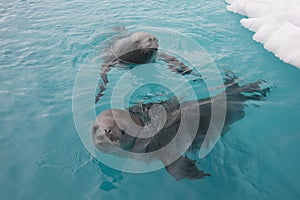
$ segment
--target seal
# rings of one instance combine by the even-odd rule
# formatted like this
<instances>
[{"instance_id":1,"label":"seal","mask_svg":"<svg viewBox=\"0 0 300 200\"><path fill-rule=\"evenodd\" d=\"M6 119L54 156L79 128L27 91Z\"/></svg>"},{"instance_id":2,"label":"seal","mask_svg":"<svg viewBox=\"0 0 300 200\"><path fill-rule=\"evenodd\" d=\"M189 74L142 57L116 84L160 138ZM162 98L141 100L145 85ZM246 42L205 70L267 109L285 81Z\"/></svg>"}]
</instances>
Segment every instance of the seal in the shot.
<instances>
[{"instance_id":1,"label":"seal","mask_svg":"<svg viewBox=\"0 0 300 200\"><path fill-rule=\"evenodd\" d=\"M100 85L100 90L95 100L96 104L102 95L102 93L105 89L108 82L107 74L110 70L113 67L120 63L125 64L142 64L154 62L157 60L160 60L166 62L171 70L182 75L191 74L201 77L200 75L195 73L187 66L176 58L161 51L159 51L159 46L158 39L153 35L149 33L145 32L134 32L134 33L119 39L112 43L109 47L104 57L104 63L101 67L101 71L100 75L103 81L103 85Z\"/></svg>"},{"instance_id":2,"label":"seal","mask_svg":"<svg viewBox=\"0 0 300 200\"><path fill-rule=\"evenodd\" d=\"M219 104L225 103L219 100L220 94L213 97L185 102L180 105L179 102L172 99L164 102L143 104L133 106L125 110L115 109L105 110L98 115L94 123L92 130L92 136L93 144L101 151L112 154L118 155L118 149L122 149L127 151L139 153L146 153L153 152L167 145L176 135L180 125L181 119L181 112L184 110L189 110L186 121L192 124L195 114L192 112L196 106L201 112L197 134L189 148L185 154L189 152L194 152L199 149L208 130L211 118L211 108L212 102ZM259 101L264 99L270 91L270 87L262 89L261 85L264 81L259 81L252 83L241 85L235 81L237 77L228 77L225 82L225 93L227 99L226 104L226 113L224 126L222 130L222 135L228 131L233 123L241 119L245 116L245 102L250 100ZM178 181L184 178L193 180L202 178L211 175L204 172L197 167L195 161L189 158L185 155L181 156L169 165L167 161L169 157L172 157L172 151L168 151L163 155L157 155L157 159L161 160L168 172ZM162 129L152 137L144 138L139 137L142 127L149 124L149 108L157 104L166 108L167 119ZM191 134L188 129L188 124L184 133L188 136Z\"/></svg>"},{"instance_id":3,"label":"seal","mask_svg":"<svg viewBox=\"0 0 300 200\"><path fill-rule=\"evenodd\" d=\"M112 153L114 148L110 148L113 146L118 146L125 150L131 149L133 147L135 138L125 133L137 133L141 130L136 128L136 124L140 127L144 125L138 117L123 110L114 109L110 109L102 112L98 115L97 119L97 123L94 124L93 129L93 137L94 145L100 150L107 153Z\"/></svg>"},{"instance_id":4,"label":"seal","mask_svg":"<svg viewBox=\"0 0 300 200\"><path fill-rule=\"evenodd\" d=\"M158 40L156 37L149 33L145 32L135 32L129 36L121 39L115 42L111 47L112 52L115 58L122 62L127 63L140 64L152 62L156 59L157 53L159 47Z\"/></svg>"}]
</instances>

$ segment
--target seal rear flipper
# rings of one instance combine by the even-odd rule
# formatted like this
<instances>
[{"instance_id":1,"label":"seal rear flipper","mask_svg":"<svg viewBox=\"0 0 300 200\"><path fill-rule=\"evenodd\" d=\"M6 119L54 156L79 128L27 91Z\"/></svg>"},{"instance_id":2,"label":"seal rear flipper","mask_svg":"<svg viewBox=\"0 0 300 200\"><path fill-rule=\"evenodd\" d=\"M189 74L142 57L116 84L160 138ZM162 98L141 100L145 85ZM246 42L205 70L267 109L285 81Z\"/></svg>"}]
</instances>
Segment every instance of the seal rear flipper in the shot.
<instances>
[{"instance_id":1,"label":"seal rear flipper","mask_svg":"<svg viewBox=\"0 0 300 200\"><path fill-rule=\"evenodd\" d=\"M199 170L195 163L197 161L189 159L185 155L185 157L182 156L179 158L171 164L167 166L166 165L166 170L178 181L179 181L184 178L191 179L189 180L194 180L198 179L203 178L206 176L212 176L200 170Z\"/></svg>"}]
</instances>

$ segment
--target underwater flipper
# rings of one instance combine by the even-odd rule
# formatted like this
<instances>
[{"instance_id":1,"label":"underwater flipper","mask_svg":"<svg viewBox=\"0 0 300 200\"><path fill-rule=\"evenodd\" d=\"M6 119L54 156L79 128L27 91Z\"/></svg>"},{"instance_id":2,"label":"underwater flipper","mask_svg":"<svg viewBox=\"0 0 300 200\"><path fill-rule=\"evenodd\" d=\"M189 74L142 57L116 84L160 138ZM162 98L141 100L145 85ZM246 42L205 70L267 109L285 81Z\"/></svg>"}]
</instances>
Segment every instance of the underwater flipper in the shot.
<instances>
[{"instance_id":1,"label":"underwater flipper","mask_svg":"<svg viewBox=\"0 0 300 200\"><path fill-rule=\"evenodd\" d=\"M203 178L206 176L212 176L200 170L199 170L195 163L197 161L189 159L185 156L182 156L179 158L171 164L167 166L166 165L166 170L178 181L179 181L184 178L191 179L189 180L194 180L198 179Z\"/></svg>"},{"instance_id":2,"label":"underwater flipper","mask_svg":"<svg viewBox=\"0 0 300 200\"><path fill-rule=\"evenodd\" d=\"M202 78L201 75L195 72L190 68L173 56L166 54L168 53L160 52L157 57L157 60L160 60L166 62L168 65L170 70L172 70L172 71L182 75L190 74L200 78Z\"/></svg>"}]
</instances>

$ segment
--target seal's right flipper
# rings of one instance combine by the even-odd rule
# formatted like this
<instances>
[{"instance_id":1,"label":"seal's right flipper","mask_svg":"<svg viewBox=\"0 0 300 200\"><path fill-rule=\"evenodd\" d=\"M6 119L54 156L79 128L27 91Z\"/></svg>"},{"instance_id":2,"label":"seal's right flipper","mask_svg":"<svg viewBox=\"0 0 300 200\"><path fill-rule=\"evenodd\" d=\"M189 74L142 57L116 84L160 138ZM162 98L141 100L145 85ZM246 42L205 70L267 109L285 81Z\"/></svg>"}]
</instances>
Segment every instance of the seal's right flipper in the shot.
<instances>
[{"instance_id":1,"label":"seal's right flipper","mask_svg":"<svg viewBox=\"0 0 300 200\"><path fill-rule=\"evenodd\" d=\"M195 163L195 161L190 159L185 156L185 157L182 156L179 158L171 164L167 166L166 165L166 170L178 181L179 181L184 178L191 179L189 180L194 180L198 179L203 178L206 176L212 176L200 170L199 170Z\"/></svg>"}]
</instances>

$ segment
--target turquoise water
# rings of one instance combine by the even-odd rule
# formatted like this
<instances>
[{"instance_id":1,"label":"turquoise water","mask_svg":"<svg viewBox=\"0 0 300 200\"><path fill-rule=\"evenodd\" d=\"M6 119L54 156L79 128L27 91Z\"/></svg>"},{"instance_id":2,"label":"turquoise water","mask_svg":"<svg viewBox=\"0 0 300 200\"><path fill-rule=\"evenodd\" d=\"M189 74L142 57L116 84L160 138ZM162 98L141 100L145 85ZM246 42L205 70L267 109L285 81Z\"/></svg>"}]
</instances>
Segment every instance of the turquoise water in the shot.
<instances>
[{"instance_id":1,"label":"turquoise water","mask_svg":"<svg viewBox=\"0 0 300 200\"><path fill-rule=\"evenodd\" d=\"M1 102L0 111L0 199L132 199L136 198L151 199L157 198L188 199L299 199L300 162L298 158L300 140L298 119L300 114L300 95L298 87L300 83L300 70L290 65L283 63L257 43L252 40L252 33L243 28L239 23L241 16L226 12L224 0L206 1L139 1L48 1L2 1L0 3L0 98ZM93 50L111 35L112 27L123 25L130 30L146 27L160 27L175 30L193 39L205 48L220 70L230 69L246 82L264 79L274 87L265 102L260 102L259 107L250 105L246 108L246 117L234 124L229 132L219 140L212 152L200 162L200 168L212 174L212 177L195 181L184 180L180 182L175 181L164 169L146 174L132 174L119 172L102 164L92 157L80 140L73 120L72 105L72 95L74 82L80 67L84 66L93 55ZM106 106L107 95L97 107ZM112 75L123 72L114 69Z\"/></svg>"}]
</instances>

